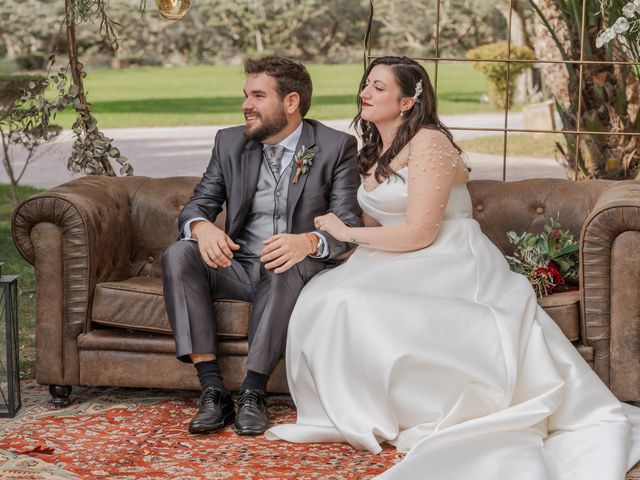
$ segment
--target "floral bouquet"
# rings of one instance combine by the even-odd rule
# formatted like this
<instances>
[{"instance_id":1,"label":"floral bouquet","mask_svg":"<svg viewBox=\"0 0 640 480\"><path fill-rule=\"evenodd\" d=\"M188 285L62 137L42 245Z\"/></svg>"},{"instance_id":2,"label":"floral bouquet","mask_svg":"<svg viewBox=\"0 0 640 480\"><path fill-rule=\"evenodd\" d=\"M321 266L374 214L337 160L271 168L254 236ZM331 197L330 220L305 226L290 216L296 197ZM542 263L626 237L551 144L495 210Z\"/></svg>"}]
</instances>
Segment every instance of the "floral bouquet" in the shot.
<instances>
[{"instance_id":1,"label":"floral bouquet","mask_svg":"<svg viewBox=\"0 0 640 480\"><path fill-rule=\"evenodd\" d=\"M506 258L512 270L527 277L539 297L551 294L560 291L577 288L578 284L579 246L573 235L567 230L563 230L557 220L551 218L544 228L544 233L536 234L525 232L519 236L513 230L507 233L509 242L515 246L514 254Z\"/></svg>"}]
</instances>

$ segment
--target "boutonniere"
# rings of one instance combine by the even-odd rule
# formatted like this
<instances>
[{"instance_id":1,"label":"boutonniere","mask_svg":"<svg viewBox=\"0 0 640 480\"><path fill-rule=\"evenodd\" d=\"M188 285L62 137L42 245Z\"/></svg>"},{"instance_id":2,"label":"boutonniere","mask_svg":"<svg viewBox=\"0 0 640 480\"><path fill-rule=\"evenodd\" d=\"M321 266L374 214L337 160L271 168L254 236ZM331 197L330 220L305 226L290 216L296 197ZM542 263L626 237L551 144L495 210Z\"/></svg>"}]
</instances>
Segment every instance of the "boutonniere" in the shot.
<instances>
[{"instance_id":1,"label":"boutonniere","mask_svg":"<svg viewBox=\"0 0 640 480\"><path fill-rule=\"evenodd\" d=\"M303 144L299 150L293 160L296 168L293 180L294 184L298 183L300 175L307 174L313 162L318 151L318 147L313 146L307 150Z\"/></svg>"}]
</instances>

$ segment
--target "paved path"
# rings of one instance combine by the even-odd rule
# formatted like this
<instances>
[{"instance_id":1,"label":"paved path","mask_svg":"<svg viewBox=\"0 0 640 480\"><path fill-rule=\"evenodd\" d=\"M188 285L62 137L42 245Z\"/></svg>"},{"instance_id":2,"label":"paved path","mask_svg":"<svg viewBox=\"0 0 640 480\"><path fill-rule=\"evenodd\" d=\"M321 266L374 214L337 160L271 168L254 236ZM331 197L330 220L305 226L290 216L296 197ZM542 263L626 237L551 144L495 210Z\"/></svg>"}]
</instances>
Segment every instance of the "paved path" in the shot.
<instances>
[{"instance_id":1,"label":"paved path","mask_svg":"<svg viewBox=\"0 0 640 480\"><path fill-rule=\"evenodd\" d=\"M156 177L181 176L200 176L208 163L216 131L224 126L164 127L150 128L104 129L105 133L131 162L137 175ZM51 146L43 147L43 152L27 169L21 184L49 188L72 179L73 175L65 169L66 159L70 150L72 138L71 132L65 131ZM545 177L564 178L564 172L554 159L515 157L507 160L507 181L533 177ZM505 115L499 114L477 114L445 116L441 119L450 127L492 127L503 128ZM502 180L502 157L471 153L472 179L493 179ZM458 140L495 134L491 132L453 131L454 137ZM323 122L332 127L344 131L349 131L349 120L334 120ZM523 127L522 114L509 114L509 128L519 128ZM4 170L0 168L0 183L8 183L8 178Z\"/></svg>"}]
</instances>

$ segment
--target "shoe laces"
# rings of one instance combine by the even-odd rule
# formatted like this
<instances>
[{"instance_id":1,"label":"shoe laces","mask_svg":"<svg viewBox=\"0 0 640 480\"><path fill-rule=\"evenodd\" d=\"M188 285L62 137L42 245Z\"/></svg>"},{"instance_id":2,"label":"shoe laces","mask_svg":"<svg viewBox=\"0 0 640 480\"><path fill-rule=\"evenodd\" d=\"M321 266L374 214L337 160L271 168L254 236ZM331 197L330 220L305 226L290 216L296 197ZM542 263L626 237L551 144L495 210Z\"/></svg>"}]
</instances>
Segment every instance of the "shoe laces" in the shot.
<instances>
[{"instance_id":1,"label":"shoe laces","mask_svg":"<svg viewBox=\"0 0 640 480\"><path fill-rule=\"evenodd\" d=\"M241 392L238 397L238 405L253 405L258 406L260 402L264 395L263 391L257 390L249 389Z\"/></svg>"},{"instance_id":2,"label":"shoe laces","mask_svg":"<svg viewBox=\"0 0 640 480\"><path fill-rule=\"evenodd\" d=\"M212 387L208 387L203 393L200 399L200 405L215 404L219 403L222 396L222 391Z\"/></svg>"}]
</instances>

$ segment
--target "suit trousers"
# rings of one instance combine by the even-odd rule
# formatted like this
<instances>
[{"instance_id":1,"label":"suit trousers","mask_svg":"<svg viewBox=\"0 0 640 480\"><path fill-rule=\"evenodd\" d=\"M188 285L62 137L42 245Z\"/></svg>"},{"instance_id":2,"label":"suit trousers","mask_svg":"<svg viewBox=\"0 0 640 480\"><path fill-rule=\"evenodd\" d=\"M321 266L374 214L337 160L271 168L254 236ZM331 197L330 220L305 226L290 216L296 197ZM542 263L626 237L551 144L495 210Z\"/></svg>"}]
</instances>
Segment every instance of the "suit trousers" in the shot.
<instances>
[{"instance_id":1,"label":"suit trousers","mask_svg":"<svg viewBox=\"0 0 640 480\"><path fill-rule=\"evenodd\" d=\"M267 375L271 374L285 350L288 322L299 294L306 283L326 266L322 261L306 258L285 272L279 274L265 268L257 257L235 257L228 268L211 268L202 259L196 242L192 240L180 240L169 246L162 257L162 265L165 305L175 340L177 358L185 362L190 362L190 354L217 354L217 327L214 306L215 300L222 299L238 300L252 303L248 335L249 349L246 368L255 372Z\"/></svg>"}]
</instances>

